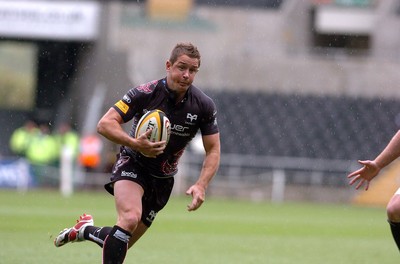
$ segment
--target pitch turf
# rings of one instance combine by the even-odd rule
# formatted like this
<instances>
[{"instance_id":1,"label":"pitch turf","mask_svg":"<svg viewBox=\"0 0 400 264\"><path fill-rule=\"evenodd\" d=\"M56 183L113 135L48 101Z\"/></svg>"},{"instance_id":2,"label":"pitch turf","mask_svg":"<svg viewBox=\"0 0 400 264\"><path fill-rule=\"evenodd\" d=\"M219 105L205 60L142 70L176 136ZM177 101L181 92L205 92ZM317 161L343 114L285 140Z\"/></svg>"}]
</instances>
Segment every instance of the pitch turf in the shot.
<instances>
[{"instance_id":1,"label":"pitch turf","mask_svg":"<svg viewBox=\"0 0 400 264\"><path fill-rule=\"evenodd\" d=\"M189 199L185 197L172 199L165 209L159 214L153 226L137 245L128 252L126 263L142 263L241 264L258 263L275 264L356 264L397 263L399 257L386 222L384 208L364 208L345 205L307 204L285 204L255 203L209 199L198 212L188 213L185 209ZM47 191L31 191L25 194L20 194L14 191L0 190L0 263L9 264L22 263L35 264L50 263L54 264L69 263L78 264L101 263L101 249L96 245L88 242L71 244L56 249L53 244L54 237L62 228L73 225L77 216L84 212L94 214L96 225L109 225L115 223L115 212L112 197L103 192L76 193L72 198L62 198L57 192Z\"/></svg>"}]
</instances>

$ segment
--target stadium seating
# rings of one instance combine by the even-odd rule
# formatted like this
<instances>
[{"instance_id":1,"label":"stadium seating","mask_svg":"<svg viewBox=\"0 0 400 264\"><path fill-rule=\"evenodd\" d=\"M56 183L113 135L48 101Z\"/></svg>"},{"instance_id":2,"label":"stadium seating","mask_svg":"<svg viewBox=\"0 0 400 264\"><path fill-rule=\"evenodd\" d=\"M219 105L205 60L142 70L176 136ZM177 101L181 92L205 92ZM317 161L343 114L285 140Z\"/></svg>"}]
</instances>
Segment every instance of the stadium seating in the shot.
<instances>
[{"instance_id":1,"label":"stadium seating","mask_svg":"<svg viewBox=\"0 0 400 264\"><path fill-rule=\"evenodd\" d=\"M261 92L255 93L205 91L214 99L219 111L218 118L221 135L222 152L276 156L298 157L353 160L358 159L370 159L380 152L394 134L399 128L395 121L396 117L400 112L400 101L393 99L378 99L299 95L266 94Z\"/></svg>"}]
</instances>

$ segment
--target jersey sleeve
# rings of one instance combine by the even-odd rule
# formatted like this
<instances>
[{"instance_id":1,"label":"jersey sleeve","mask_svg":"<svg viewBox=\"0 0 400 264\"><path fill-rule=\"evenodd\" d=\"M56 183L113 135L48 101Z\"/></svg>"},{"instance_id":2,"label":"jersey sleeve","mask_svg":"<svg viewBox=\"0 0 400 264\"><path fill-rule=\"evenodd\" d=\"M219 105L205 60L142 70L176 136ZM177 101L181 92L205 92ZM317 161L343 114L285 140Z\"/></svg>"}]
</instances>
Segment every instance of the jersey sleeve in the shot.
<instances>
[{"instance_id":1,"label":"jersey sleeve","mask_svg":"<svg viewBox=\"0 0 400 264\"><path fill-rule=\"evenodd\" d=\"M209 98L207 99L210 99L206 101L204 115L200 126L200 130L202 135L210 135L218 133L219 131L217 120L217 109L215 103Z\"/></svg>"},{"instance_id":2,"label":"jersey sleeve","mask_svg":"<svg viewBox=\"0 0 400 264\"><path fill-rule=\"evenodd\" d=\"M132 119L137 112L138 110L139 105L136 103L141 101L137 98L141 96L136 95L135 87L134 89L130 89L123 97L112 106L121 116L125 123Z\"/></svg>"}]
</instances>

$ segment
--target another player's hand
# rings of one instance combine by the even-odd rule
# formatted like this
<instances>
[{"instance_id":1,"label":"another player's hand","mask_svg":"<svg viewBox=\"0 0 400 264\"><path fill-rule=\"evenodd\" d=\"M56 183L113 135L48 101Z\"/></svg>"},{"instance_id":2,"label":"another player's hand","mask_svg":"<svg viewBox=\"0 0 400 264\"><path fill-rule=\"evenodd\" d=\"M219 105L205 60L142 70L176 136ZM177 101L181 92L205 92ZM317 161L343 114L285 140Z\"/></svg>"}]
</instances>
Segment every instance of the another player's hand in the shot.
<instances>
[{"instance_id":1,"label":"another player's hand","mask_svg":"<svg viewBox=\"0 0 400 264\"><path fill-rule=\"evenodd\" d=\"M187 196L188 195L190 195L192 196L192 200L190 204L187 206L187 210L189 211L193 211L198 209L202 204L205 200L205 188L197 184L193 185L186 191Z\"/></svg>"},{"instance_id":2,"label":"another player's hand","mask_svg":"<svg viewBox=\"0 0 400 264\"><path fill-rule=\"evenodd\" d=\"M379 173L380 169L380 168L376 163L375 161L366 160L364 161L358 161L363 167L351 173L346 177L352 180L350 180L349 184L352 185L357 182L359 182L358 183L355 188L358 189L365 184L365 190L368 190L370 181Z\"/></svg>"},{"instance_id":3,"label":"another player's hand","mask_svg":"<svg viewBox=\"0 0 400 264\"><path fill-rule=\"evenodd\" d=\"M152 130L150 129L136 139L137 145L136 150L140 151L142 154L148 157L154 158L158 155L162 154L166 146L166 141L154 142L152 142L148 139L151 134Z\"/></svg>"}]
</instances>

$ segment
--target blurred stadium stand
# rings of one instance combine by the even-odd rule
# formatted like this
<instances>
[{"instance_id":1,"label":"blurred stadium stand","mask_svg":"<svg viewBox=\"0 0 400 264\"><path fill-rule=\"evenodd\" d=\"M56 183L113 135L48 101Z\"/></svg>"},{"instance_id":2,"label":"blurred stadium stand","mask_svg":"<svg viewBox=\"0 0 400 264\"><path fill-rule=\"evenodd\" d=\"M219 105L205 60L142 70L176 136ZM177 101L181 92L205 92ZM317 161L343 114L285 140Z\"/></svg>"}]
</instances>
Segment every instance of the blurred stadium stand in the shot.
<instances>
[{"instance_id":1,"label":"blurred stadium stand","mask_svg":"<svg viewBox=\"0 0 400 264\"><path fill-rule=\"evenodd\" d=\"M360 157L372 158L383 148L399 127L396 124L396 118L400 113L400 100L385 99L337 97L305 95L290 95L259 93L231 92L221 92L209 91L219 108L219 121L222 138L222 149L224 153L240 153L248 155L256 155L332 159L355 160Z\"/></svg>"},{"instance_id":2,"label":"blurred stadium stand","mask_svg":"<svg viewBox=\"0 0 400 264\"><path fill-rule=\"evenodd\" d=\"M197 0L195 1L197 5L216 6L227 6L242 7L263 8L279 8L284 0Z\"/></svg>"}]
</instances>

